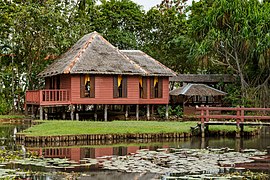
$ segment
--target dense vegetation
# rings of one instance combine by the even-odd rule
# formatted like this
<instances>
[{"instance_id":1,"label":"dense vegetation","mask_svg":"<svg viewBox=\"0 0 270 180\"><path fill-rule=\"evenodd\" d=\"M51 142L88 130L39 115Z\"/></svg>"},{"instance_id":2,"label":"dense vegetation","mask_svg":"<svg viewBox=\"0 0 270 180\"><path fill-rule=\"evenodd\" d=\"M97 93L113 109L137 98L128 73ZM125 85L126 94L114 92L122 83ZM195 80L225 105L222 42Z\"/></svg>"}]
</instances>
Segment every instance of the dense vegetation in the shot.
<instances>
[{"instance_id":1,"label":"dense vegetation","mask_svg":"<svg viewBox=\"0 0 270 180\"><path fill-rule=\"evenodd\" d=\"M270 73L270 5L269 1L249 0L201 0L193 3L189 8L186 4L186 0L167 0L146 12L141 7L130 0L101 0L100 4L93 0L45 0L32 0L26 1L12 0L1 0L0 5L0 59L1 63L0 82L0 113L4 114L12 110L22 110L24 95L26 90L41 88L43 81L38 79L37 74L47 66L51 61L66 51L82 36L93 31L98 32L120 49L141 49L174 70L179 73L229 73L237 75L239 81L232 86L228 87L229 99L236 105L269 107L270 101L269 91Z\"/></svg>"}]
</instances>

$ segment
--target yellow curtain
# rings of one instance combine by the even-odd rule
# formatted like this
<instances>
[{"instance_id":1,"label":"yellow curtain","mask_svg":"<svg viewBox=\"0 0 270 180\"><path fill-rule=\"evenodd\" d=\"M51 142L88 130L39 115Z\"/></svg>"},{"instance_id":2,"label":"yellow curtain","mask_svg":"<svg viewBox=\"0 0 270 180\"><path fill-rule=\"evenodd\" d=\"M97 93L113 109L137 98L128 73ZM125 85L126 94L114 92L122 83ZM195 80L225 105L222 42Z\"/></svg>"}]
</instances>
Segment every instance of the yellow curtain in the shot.
<instances>
[{"instance_id":1,"label":"yellow curtain","mask_svg":"<svg viewBox=\"0 0 270 180\"><path fill-rule=\"evenodd\" d=\"M118 87L122 86L121 85L122 79L122 75L118 75Z\"/></svg>"},{"instance_id":2,"label":"yellow curtain","mask_svg":"<svg viewBox=\"0 0 270 180\"><path fill-rule=\"evenodd\" d=\"M88 75L85 75L85 86L88 81L90 82L90 75L86 74Z\"/></svg>"},{"instance_id":3,"label":"yellow curtain","mask_svg":"<svg viewBox=\"0 0 270 180\"><path fill-rule=\"evenodd\" d=\"M139 78L139 83L142 88L142 77Z\"/></svg>"},{"instance_id":4,"label":"yellow curtain","mask_svg":"<svg viewBox=\"0 0 270 180\"><path fill-rule=\"evenodd\" d=\"M158 82L158 77L154 77L154 85L155 87Z\"/></svg>"}]
</instances>

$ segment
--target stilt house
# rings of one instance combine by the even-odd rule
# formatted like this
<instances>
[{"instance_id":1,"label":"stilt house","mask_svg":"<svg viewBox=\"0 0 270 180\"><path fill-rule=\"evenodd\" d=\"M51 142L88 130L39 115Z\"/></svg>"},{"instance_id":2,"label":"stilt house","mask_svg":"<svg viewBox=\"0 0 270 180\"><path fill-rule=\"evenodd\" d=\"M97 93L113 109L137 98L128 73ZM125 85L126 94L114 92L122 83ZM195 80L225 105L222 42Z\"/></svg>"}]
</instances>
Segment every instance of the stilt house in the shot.
<instances>
[{"instance_id":1,"label":"stilt house","mask_svg":"<svg viewBox=\"0 0 270 180\"><path fill-rule=\"evenodd\" d=\"M161 104L166 105L169 103L169 76L175 76L174 72L143 52L138 50L120 50L112 45L99 34L97 32L93 32L82 37L76 44L39 74L39 77L45 78L45 89L41 90L26 91L26 107L32 109L32 112L39 108L40 115L40 119L44 118L44 108L47 110L52 107L70 107L71 119L73 119L74 107L86 105L93 105L95 109L97 105L104 107L104 119L107 120L107 115L108 105L136 105L136 115L138 119L139 105L147 105L147 116L149 116L149 105Z\"/></svg>"}]
</instances>

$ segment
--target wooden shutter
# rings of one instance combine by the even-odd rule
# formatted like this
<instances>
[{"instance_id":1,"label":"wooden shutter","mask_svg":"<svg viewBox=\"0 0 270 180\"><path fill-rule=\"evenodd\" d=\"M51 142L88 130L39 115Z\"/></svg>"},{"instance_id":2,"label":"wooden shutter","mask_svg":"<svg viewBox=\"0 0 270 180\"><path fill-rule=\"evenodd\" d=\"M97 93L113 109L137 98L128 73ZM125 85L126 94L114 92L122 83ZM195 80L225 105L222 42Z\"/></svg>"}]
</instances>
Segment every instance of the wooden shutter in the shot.
<instances>
[{"instance_id":1,"label":"wooden shutter","mask_svg":"<svg viewBox=\"0 0 270 180\"><path fill-rule=\"evenodd\" d=\"M142 97L142 98L147 99L147 88L148 90L147 85L147 77L143 77L142 82L142 86L143 90L142 94L143 92Z\"/></svg>"},{"instance_id":2,"label":"wooden shutter","mask_svg":"<svg viewBox=\"0 0 270 180\"><path fill-rule=\"evenodd\" d=\"M45 89L50 89L50 84L51 82L50 77L46 77L45 80Z\"/></svg>"},{"instance_id":3,"label":"wooden shutter","mask_svg":"<svg viewBox=\"0 0 270 180\"><path fill-rule=\"evenodd\" d=\"M127 76L123 76L122 85L122 96L123 98L127 98Z\"/></svg>"},{"instance_id":4,"label":"wooden shutter","mask_svg":"<svg viewBox=\"0 0 270 180\"><path fill-rule=\"evenodd\" d=\"M90 98L95 98L95 76L93 75L91 76L90 77Z\"/></svg>"},{"instance_id":5,"label":"wooden shutter","mask_svg":"<svg viewBox=\"0 0 270 180\"><path fill-rule=\"evenodd\" d=\"M160 77L158 79L158 98L162 98L163 92L163 79L164 78Z\"/></svg>"},{"instance_id":6,"label":"wooden shutter","mask_svg":"<svg viewBox=\"0 0 270 180\"><path fill-rule=\"evenodd\" d=\"M113 77L113 96L114 98L118 98L118 76L117 75Z\"/></svg>"},{"instance_id":7,"label":"wooden shutter","mask_svg":"<svg viewBox=\"0 0 270 180\"><path fill-rule=\"evenodd\" d=\"M85 77L86 76L82 75L80 77L80 96L81 98L85 97L85 86L84 81Z\"/></svg>"},{"instance_id":8,"label":"wooden shutter","mask_svg":"<svg viewBox=\"0 0 270 180\"><path fill-rule=\"evenodd\" d=\"M154 77L151 77L150 80L150 98L154 98L155 97L155 93L154 82Z\"/></svg>"}]
</instances>

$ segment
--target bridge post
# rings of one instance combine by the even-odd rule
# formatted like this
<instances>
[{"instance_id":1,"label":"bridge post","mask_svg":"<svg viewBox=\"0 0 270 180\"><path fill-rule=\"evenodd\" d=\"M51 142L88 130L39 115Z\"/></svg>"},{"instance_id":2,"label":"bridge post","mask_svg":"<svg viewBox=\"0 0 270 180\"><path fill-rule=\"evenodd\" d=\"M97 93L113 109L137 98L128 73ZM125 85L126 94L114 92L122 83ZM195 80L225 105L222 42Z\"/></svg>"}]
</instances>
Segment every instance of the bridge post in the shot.
<instances>
[{"instance_id":1,"label":"bridge post","mask_svg":"<svg viewBox=\"0 0 270 180\"><path fill-rule=\"evenodd\" d=\"M204 107L205 106L201 105L201 137L204 138L205 136L205 131L204 124L205 126L204 121L204 117L205 119L204 114Z\"/></svg>"},{"instance_id":2,"label":"bridge post","mask_svg":"<svg viewBox=\"0 0 270 180\"><path fill-rule=\"evenodd\" d=\"M241 108L240 113L241 111L240 115L241 113L241 117L240 120L241 118L241 123L240 128L241 136L244 136L244 121L245 113L243 108L245 107L243 106L241 106Z\"/></svg>"},{"instance_id":3,"label":"bridge post","mask_svg":"<svg viewBox=\"0 0 270 180\"><path fill-rule=\"evenodd\" d=\"M236 138L240 138L240 119L241 121L240 111L241 111L239 106L237 106L237 111L236 126Z\"/></svg>"}]
</instances>

